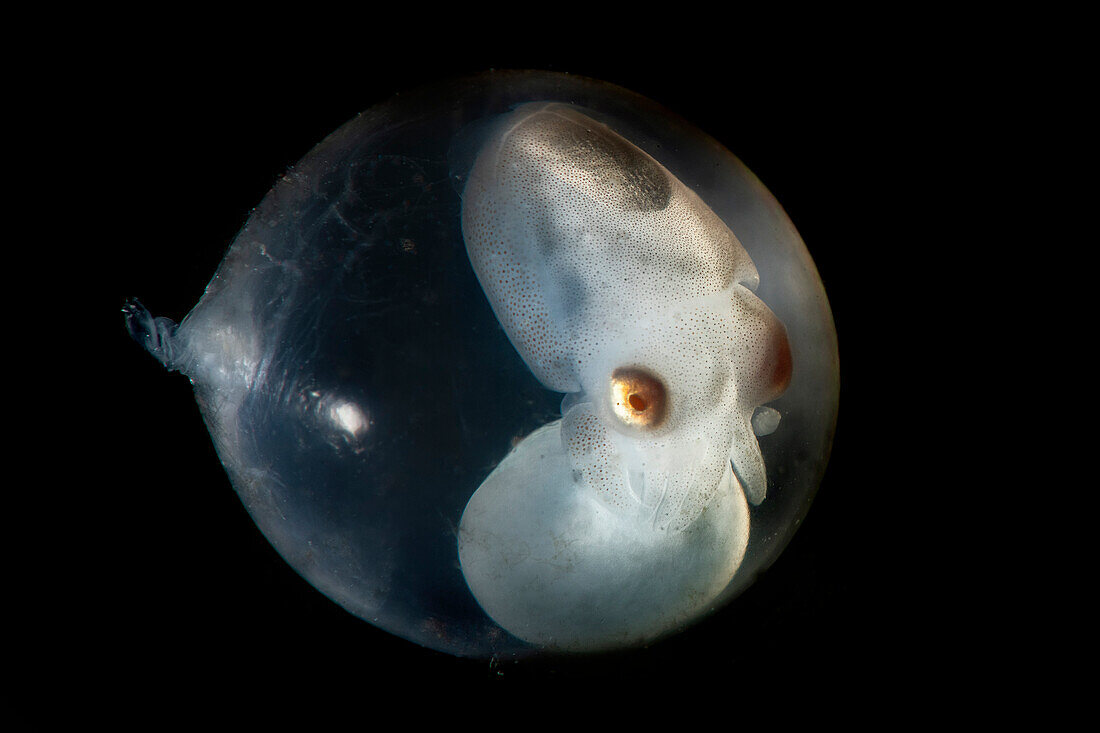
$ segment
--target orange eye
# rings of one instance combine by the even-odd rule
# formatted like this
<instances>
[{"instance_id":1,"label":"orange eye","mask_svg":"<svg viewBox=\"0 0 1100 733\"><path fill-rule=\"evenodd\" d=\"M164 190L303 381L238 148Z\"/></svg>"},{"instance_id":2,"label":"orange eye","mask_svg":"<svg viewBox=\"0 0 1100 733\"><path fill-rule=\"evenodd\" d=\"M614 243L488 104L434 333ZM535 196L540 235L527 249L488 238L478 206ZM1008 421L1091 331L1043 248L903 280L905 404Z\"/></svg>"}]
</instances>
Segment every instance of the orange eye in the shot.
<instances>
[{"instance_id":1,"label":"orange eye","mask_svg":"<svg viewBox=\"0 0 1100 733\"><path fill-rule=\"evenodd\" d=\"M663 423L667 415L667 393L663 382L653 374L639 367L620 367L613 372L610 384L610 403L615 414L626 426L648 429L656 428Z\"/></svg>"}]
</instances>

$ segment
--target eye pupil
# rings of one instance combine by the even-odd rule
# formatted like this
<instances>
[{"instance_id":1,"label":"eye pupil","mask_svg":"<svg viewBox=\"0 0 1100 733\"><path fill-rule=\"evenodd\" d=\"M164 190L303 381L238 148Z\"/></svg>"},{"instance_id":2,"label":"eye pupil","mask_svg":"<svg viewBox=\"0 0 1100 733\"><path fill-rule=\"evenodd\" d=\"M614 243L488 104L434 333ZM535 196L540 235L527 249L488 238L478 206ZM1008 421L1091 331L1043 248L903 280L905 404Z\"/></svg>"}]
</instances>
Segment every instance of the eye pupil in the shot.
<instances>
[{"instance_id":1,"label":"eye pupil","mask_svg":"<svg viewBox=\"0 0 1100 733\"><path fill-rule=\"evenodd\" d=\"M640 412L645 410L647 406L646 400L637 394L631 394L628 398L628 402L633 409Z\"/></svg>"}]
</instances>

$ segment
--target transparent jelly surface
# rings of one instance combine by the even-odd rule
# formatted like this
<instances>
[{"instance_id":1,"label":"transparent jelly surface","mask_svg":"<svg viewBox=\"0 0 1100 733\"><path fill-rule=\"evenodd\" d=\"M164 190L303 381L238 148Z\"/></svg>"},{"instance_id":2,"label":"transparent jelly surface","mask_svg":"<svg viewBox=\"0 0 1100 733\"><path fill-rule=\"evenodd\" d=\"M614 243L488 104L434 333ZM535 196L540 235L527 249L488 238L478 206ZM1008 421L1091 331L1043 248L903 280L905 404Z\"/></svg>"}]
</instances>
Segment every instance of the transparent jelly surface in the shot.
<instances>
[{"instance_id":1,"label":"transparent jelly surface","mask_svg":"<svg viewBox=\"0 0 1100 733\"><path fill-rule=\"evenodd\" d=\"M810 255L777 202L739 161L704 133L638 95L601 82L551 73L490 73L400 96L361 114L322 142L280 180L250 216L198 304L178 326L133 303L126 312L131 332L164 364L187 375L230 480L258 526L289 564L330 599L372 624L424 646L463 656L519 656L543 650L594 651L641 645L683 628L739 594L777 557L806 511L825 469L837 407L837 349L828 303Z\"/></svg>"}]
</instances>

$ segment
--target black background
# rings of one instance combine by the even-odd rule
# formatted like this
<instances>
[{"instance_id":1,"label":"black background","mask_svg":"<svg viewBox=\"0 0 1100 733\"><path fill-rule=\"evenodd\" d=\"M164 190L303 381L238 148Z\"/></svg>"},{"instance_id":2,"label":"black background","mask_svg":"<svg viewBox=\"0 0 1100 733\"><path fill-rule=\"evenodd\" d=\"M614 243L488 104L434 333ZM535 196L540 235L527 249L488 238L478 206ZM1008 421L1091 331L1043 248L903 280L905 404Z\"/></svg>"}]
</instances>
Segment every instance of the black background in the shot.
<instances>
[{"instance_id":1,"label":"black background","mask_svg":"<svg viewBox=\"0 0 1100 733\"><path fill-rule=\"evenodd\" d=\"M696 44L594 51L591 44L531 48L445 43L434 49L406 34L392 33L385 44L300 43L296 34L258 40L243 52L228 38L146 39L101 45L89 66L71 70L77 91L70 114L89 120L87 138L71 142L71 165L98 201L83 225L101 242L86 266L98 269L94 328L100 373L88 404L101 488L77 504L88 516L65 571L81 586L80 600L62 606L70 674L86 680L109 668L110 683L148 692L173 687L202 692L212 686L259 680L278 686L332 678L350 685L546 682L625 683L644 697L650 685L680 685L701 678L719 682L734 697L787 686L830 687L844 679L880 689L903 687L942 656L938 604L928 602L928 561L916 558L935 542L919 521L931 511L920 495L920 463L911 438L925 407L912 390L924 351L912 348L914 315L906 294L914 279L915 211L931 205L913 181L942 155L931 141L942 106L923 46L895 47L896 38L825 37L810 29L797 40L768 27L748 27ZM179 320L193 306L240 226L279 175L348 118L404 88L490 68L537 68L602 78L652 98L714 136L749 166L784 206L816 261L833 308L840 343L841 407L830 467L809 515L782 557L746 594L688 631L648 648L619 654L495 663L454 658L414 646L354 618L315 591L281 560L248 518L219 464L185 378L167 373L126 335L119 308L136 295L157 314ZM965 646L952 651L955 669L979 663Z\"/></svg>"}]
</instances>

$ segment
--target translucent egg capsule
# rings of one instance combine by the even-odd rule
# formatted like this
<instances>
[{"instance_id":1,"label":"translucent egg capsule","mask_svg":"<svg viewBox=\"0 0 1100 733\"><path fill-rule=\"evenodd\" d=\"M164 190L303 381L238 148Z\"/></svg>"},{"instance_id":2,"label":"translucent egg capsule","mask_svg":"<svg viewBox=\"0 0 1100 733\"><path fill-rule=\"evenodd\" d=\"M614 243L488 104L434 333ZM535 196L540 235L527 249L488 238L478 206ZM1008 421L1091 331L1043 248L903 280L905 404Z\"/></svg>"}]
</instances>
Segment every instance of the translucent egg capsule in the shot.
<instances>
[{"instance_id":1,"label":"translucent egg capsule","mask_svg":"<svg viewBox=\"0 0 1100 733\"><path fill-rule=\"evenodd\" d=\"M132 302L126 309L131 333L166 366L188 376L223 464L255 522L284 558L317 589L357 616L418 644L461 656L518 656L540 651L593 652L645 644L688 625L743 591L787 543L824 473L837 407L837 342L821 281L803 243L777 202L740 162L707 135L642 97L605 83L551 72L488 73L397 97L358 116L322 142L271 189L237 237L200 302L178 326Z\"/></svg>"}]
</instances>

